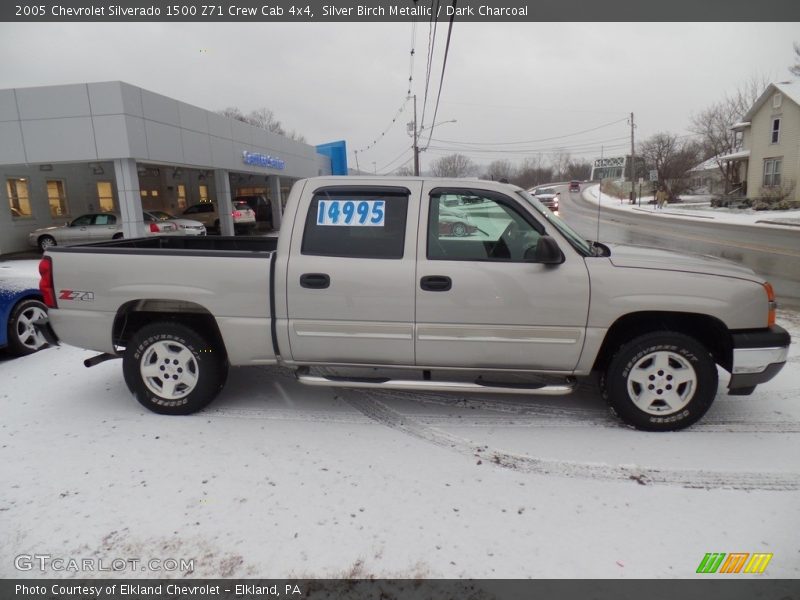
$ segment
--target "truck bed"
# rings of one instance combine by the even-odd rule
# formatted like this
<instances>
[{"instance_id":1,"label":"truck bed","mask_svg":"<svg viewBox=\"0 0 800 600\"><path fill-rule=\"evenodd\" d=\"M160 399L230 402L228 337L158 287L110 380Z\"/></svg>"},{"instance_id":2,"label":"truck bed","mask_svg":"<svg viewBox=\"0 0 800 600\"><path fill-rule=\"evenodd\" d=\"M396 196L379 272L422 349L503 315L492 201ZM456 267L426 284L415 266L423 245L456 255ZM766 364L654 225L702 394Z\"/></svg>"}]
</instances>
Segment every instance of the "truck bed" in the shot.
<instances>
[{"instance_id":1,"label":"truck bed","mask_svg":"<svg viewBox=\"0 0 800 600\"><path fill-rule=\"evenodd\" d=\"M168 253L172 255L179 254L191 254L203 256L262 253L270 253L277 249L278 237L232 236L152 236L84 244L73 246L57 246L49 249L50 252L106 253L135 254L155 254Z\"/></svg>"}]
</instances>

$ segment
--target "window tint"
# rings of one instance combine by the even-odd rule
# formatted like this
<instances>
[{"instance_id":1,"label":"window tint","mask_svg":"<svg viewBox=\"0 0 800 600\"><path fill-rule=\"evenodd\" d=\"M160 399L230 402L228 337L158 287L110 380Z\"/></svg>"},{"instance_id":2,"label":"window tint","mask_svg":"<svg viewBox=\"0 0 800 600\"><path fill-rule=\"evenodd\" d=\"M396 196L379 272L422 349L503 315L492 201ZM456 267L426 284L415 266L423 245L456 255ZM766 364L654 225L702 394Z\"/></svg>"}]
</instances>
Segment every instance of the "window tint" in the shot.
<instances>
[{"instance_id":1,"label":"window tint","mask_svg":"<svg viewBox=\"0 0 800 600\"><path fill-rule=\"evenodd\" d=\"M74 219L70 226L86 226L91 224L93 216L91 215L84 215Z\"/></svg>"},{"instance_id":2,"label":"window tint","mask_svg":"<svg viewBox=\"0 0 800 600\"><path fill-rule=\"evenodd\" d=\"M484 194L467 191L461 193L451 190L441 193L434 191L430 200L428 228L427 258L433 260L523 261L526 250L535 247L541 234L513 205L512 200L489 194Z\"/></svg>"},{"instance_id":3,"label":"window tint","mask_svg":"<svg viewBox=\"0 0 800 600\"><path fill-rule=\"evenodd\" d=\"M95 215L94 224L97 225L112 225L116 223L116 218L114 215L106 214L99 214Z\"/></svg>"},{"instance_id":4,"label":"window tint","mask_svg":"<svg viewBox=\"0 0 800 600\"><path fill-rule=\"evenodd\" d=\"M327 189L318 191L312 199L307 215L301 253L308 255L389 259L398 259L403 257L408 204L408 191L403 191Z\"/></svg>"}]
</instances>

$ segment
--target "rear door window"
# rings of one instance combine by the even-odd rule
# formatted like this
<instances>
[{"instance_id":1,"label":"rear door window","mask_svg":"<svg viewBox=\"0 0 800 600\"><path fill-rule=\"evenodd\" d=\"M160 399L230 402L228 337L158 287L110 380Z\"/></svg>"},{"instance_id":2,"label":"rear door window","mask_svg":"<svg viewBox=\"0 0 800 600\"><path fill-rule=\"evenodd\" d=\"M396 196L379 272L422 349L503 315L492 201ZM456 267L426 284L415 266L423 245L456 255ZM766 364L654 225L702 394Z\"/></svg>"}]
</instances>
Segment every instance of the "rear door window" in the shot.
<instances>
[{"instance_id":1,"label":"rear door window","mask_svg":"<svg viewBox=\"0 0 800 600\"><path fill-rule=\"evenodd\" d=\"M388 259L398 259L403 258L409 194L408 190L400 188L326 188L317 191L311 201L306 219L301 252L306 255Z\"/></svg>"}]
</instances>

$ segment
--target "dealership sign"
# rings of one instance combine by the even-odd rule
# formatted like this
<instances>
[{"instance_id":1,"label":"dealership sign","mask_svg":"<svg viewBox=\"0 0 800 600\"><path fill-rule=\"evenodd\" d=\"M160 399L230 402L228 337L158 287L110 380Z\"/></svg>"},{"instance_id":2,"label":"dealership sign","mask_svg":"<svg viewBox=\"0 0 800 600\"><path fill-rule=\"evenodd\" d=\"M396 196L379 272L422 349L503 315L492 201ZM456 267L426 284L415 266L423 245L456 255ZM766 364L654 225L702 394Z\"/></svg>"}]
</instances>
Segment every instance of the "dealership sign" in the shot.
<instances>
[{"instance_id":1,"label":"dealership sign","mask_svg":"<svg viewBox=\"0 0 800 600\"><path fill-rule=\"evenodd\" d=\"M285 161L276 157L268 155L246 151L243 151L242 155L244 163L250 165L273 168L275 169L282 170L285 168Z\"/></svg>"}]
</instances>

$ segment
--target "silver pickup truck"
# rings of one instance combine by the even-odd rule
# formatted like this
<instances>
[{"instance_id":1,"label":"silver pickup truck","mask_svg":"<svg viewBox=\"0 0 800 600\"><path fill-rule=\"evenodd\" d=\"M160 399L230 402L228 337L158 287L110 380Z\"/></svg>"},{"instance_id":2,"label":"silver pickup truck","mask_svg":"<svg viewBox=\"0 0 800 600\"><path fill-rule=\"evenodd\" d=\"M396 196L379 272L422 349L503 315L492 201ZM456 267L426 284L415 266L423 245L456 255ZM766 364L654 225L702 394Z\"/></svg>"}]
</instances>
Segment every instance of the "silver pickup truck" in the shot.
<instances>
[{"instance_id":1,"label":"silver pickup truck","mask_svg":"<svg viewBox=\"0 0 800 600\"><path fill-rule=\"evenodd\" d=\"M160 237L48 248L40 266L42 292L49 309L50 326L43 327L53 339L104 353L86 365L121 356L125 383L143 406L161 414L187 414L204 408L223 388L230 366L281 364L295 369L299 381L308 385L517 394L567 394L575 388L576 378L597 374L602 395L622 421L643 430L678 430L695 422L707 411L718 391L718 365L730 373L729 393L743 395L775 376L785 364L791 337L776 324L773 288L749 269L720 260L646 248L609 245L587 241L525 191L513 185L478 180L364 177L323 177L298 181L290 191L279 239L235 237Z\"/></svg>"}]
</instances>

